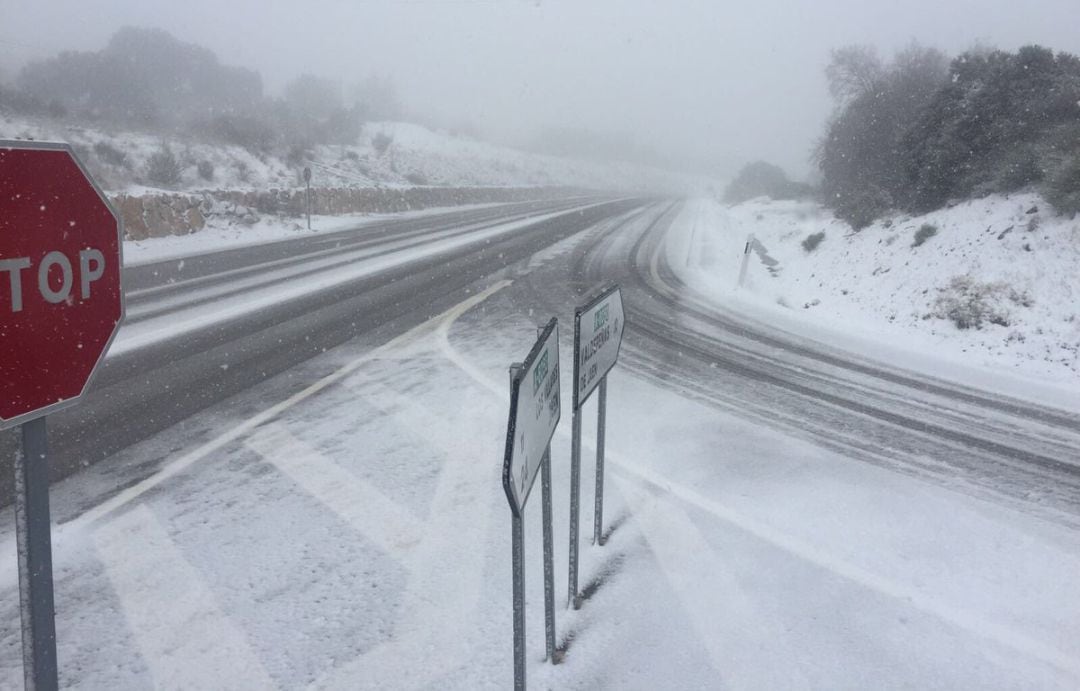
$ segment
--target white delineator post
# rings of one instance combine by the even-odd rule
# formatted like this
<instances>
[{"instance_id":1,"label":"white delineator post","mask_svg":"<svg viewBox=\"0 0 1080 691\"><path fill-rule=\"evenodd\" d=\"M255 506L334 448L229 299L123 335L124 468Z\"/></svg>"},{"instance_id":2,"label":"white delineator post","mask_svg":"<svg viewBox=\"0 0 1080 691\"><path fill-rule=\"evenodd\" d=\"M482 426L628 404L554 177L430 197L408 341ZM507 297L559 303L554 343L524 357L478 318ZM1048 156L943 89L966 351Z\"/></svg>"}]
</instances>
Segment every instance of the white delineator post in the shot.
<instances>
[{"instance_id":1,"label":"white delineator post","mask_svg":"<svg viewBox=\"0 0 1080 691\"><path fill-rule=\"evenodd\" d=\"M737 285L737 289L743 287L748 267L749 259L752 245L754 241L754 237L752 234L748 236L744 249Z\"/></svg>"}]
</instances>

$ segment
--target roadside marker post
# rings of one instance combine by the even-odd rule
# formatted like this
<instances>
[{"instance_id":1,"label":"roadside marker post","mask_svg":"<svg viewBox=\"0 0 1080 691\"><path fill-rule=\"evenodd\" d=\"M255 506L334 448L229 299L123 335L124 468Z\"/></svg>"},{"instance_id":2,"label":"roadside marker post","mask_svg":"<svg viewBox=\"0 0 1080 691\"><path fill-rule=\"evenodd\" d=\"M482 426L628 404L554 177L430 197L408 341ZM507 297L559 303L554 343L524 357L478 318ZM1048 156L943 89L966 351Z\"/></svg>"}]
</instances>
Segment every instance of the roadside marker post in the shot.
<instances>
[{"instance_id":1,"label":"roadside marker post","mask_svg":"<svg viewBox=\"0 0 1080 691\"><path fill-rule=\"evenodd\" d=\"M306 166L303 170L303 176L306 186L306 205L307 229L311 230L311 188L310 184L312 172L310 167Z\"/></svg>"},{"instance_id":2,"label":"roadside marker post","mask_svg":"<svg viewBox=\"0 0 1080 691\"><path fill-rule=\"evenodd\" d=\"M553 664L559 661L555 638L551 468L550 442L560 418L560 385L557 319L553 319L539 331L539 336L524 362L510 366L510 406L503 466L503 485L512 514L513 621L514 681L515 689L524 691L526 679L525 628L524 533L523 515L526 502L537 475L541 475L544 567L545 629L547 657Z\"/></svg>"},{"instance_id":3,"label":"roadside marker post","mask_svg":"<svg viewBox=\"0 0 1080 691\"><path fill-rule=\"evenodd\" d=\"M603 509L604 453L606 425L607 374L617 361L625 326L625 319L620 287L613 285L604 289L575 311L572 423L570 522L568 605L579 610L582 600L578 585L580 504L581 427L582 406L594 390L599 389L598 407L597 446L593 544L603 545Z\"/></svg>"},{"instance_id":4,"label":"roadside marker post","mask_svg":"<svg viewBox=\"0 0 1080 691\"><path fill-rule=\"evenodd\" d=\"M745 245L736 289L743 288L747 272L751 251L757 254L761 262L769 272L775 275L778 271L777 267L780 263L769 254L767 249L753 234L749 234Z\"/></svg>"},{"instance_id":5,"label":"roadside marker post","mask_svg":"<svg viewBox=\"0 0 1080 691\"><path fill-rule=\"evenodd\" d=\"M56 689L58 685L49 491L46 415L79 402L120 326L124 311L122 286L122 225L117 214L67 143L0 140L0 353L0 430L20 425L20 445L14 460L16 529L24 686L37 691Z\"/></svg>"}]
</instances>

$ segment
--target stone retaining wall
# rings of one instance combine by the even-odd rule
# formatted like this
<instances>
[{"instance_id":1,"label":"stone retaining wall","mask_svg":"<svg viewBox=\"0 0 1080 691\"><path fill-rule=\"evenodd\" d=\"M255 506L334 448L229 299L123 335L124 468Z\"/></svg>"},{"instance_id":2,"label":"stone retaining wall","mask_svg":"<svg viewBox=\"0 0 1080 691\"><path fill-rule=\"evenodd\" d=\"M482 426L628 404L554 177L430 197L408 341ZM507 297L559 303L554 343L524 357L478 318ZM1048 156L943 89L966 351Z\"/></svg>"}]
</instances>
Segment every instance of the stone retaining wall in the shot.
<instances>
[{"instance_id":1,"label":"stone retaining wall","mask_svg":"<svg viewBox=\"0 0 1080 691\"><path fill-rule=\"evenodd\" d=\"M253 224L262 215L297 218L305 214L305 189L271 189L256 191L209 191L182 194L114 195L111 200L123 219L127 239L135 240L172 235L186 235L203 229L211 217L222 217L244 224ZM566 188L541 188L328 188L312 189L312 214L339 215L353 213L391 213L435 207L468 204L523 201L561 197L581 192Z\"/></svg>"}]
</instances>

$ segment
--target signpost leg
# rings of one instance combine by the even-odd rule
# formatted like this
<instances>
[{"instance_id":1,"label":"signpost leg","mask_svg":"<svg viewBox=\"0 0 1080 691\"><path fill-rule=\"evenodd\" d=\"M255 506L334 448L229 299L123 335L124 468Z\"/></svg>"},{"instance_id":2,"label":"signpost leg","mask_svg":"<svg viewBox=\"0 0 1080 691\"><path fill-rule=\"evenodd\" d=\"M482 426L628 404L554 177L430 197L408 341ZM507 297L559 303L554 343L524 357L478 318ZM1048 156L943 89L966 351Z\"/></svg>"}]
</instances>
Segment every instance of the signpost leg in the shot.
<instances>
[{"instance_id":1,"label":"signpost leg","mask_svg":"<svg viewBox=\"0 0 1080 691\"><path fill-rule=\"evenodd\" d=\"M607 384L607 374L600 379L598 394L598 420L595 493L594 516L594 527L593 544L604 545L603 530L603 499L605 440L606 412Z\"/></svg>"},{"instance_id":2,"label":"signpost leg","mask_svg":"<svg viewBox=\"0 0 1080 691\"><path fill-rule=\"evenodd\" d=\"M311 228L311 193L310 182L308 182L306 186L306 207L307 225L307 229L310 230Z\"/></svg>"},{"instance_id":3,"label":"signpost leg","mask_svg":"<svg viewBox=\"0 0 1080 691\"><path fill-rule=\"evenodd\" d=\"M513 577L513 615L514 637L513 641L514 659L514 685L515 691L524 691L526 663L525 650L525 603L523 518L519 515L512 515L512 555Z\"/></svg>"},{"instance_id":4,"label":"signpost leg","mask_svg":"<svg viewBox=\"0 0 1080 691\"><path fill-rule=\"evenodd\" d=\"M21 448L15 460L16 506L16 524L22 630L24 680L26 690L50 691L58 688L58 677L55 630L49 499L49 476L46 452L46 420L42 417L21 425Z\"/></svg>"},{"instance_id":5,"label":"signpost leg","mask_svg":"<svg viewBox=\"0 0 1080 691\"><path fill-rule=\"evenodd\" d=\"M579 411L575 409L572 413L571 479L570 494L570 526L568 594L568 606L572 605L575 609L579 609L581 605L578 588L579 522L581 424Z\"/></svg>"},{"instance_id":6,"label":"signpost leg","mask_svg":"<svg viewBox=\"0 0 1080 691\"><path fill-rule=\"evenodd\" d=\"M560 660L556 648L556 634L554 604L554 578L553 545L551 469L550 444L545 453L541 467L543 538L544 575L546 652L548 660L553 664L557 664Z\"/></svg>"}]
</instances>

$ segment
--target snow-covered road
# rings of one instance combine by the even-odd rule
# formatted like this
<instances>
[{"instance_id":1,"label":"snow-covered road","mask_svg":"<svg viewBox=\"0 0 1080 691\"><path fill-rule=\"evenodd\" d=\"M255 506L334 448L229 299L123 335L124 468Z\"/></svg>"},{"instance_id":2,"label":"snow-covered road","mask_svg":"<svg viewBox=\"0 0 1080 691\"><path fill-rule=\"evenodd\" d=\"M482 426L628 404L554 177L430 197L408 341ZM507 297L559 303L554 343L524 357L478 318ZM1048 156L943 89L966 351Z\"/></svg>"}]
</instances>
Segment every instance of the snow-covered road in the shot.
<instances>
[{"instance_id":1,"label":"snow-covered road","mask_svg":"<svg viewBox=\"0 0 1080 691\"><path fill-rule=\"evenodd\" d=\"M510 525L499 474L507 404L506 366L526 354L538 325L554 314L569 325L574 305L605 279L622 282L629 324L622 360L611 376L608 409L608 542L603 547L583 546L584 608L557 610L563 665L544 664L539 501L526 510L529 683L540 688L1075 688L1080 682L1080 534L1070 451L1076 448L1075 413L967 389L847 354L743 320L685 287L665 260L665 238L686 207L659 202L606 218L464 286L446 308L399 334L374 333L355 338L213 406L55 486L56 512L68 519L54 534L61 683L80 688L506 688L511 682ZM2 524L5 546L0 686L17 686L21 675L13 538L9 518ZM553 440L557 592L565 592L569 438L568 414ZM593 402L586 405L584 505L590 495ZM561 361L568 367L573 345L564 338ZM1061 463L1048 470L1023 454Z\"/></svg>"}]
</instances>

